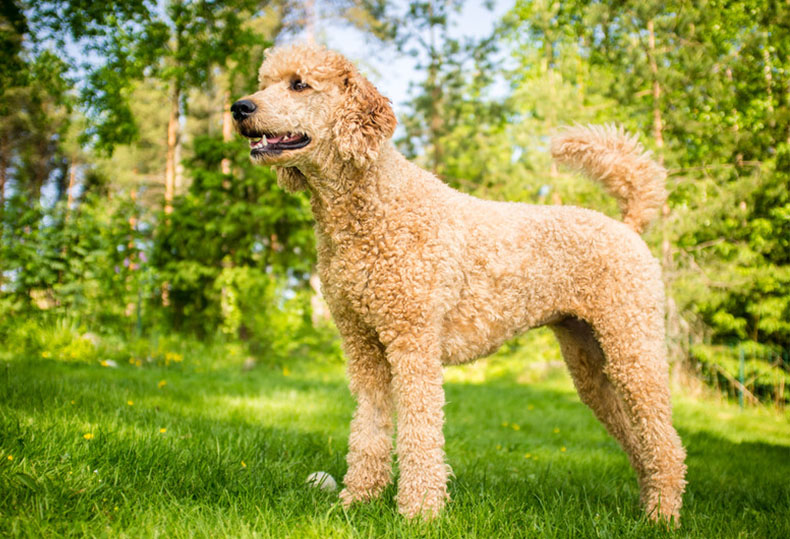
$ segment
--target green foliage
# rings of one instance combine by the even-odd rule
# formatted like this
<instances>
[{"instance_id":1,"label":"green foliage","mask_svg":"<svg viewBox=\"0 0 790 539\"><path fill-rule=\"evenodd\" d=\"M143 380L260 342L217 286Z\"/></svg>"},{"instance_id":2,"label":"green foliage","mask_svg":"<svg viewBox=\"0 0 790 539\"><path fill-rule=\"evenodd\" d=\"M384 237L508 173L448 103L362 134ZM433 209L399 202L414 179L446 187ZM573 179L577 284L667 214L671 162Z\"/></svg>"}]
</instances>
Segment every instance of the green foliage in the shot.
<instances>
[{"instance_id":1,"label":"green foliage","mask_svg":"<svg viewBox=\"0 0 790 539\"><path fill-rule=\"evenodd\" d=\"M25 66L14 78L4 71L0 116L0 165L3 179L0 217L2 221L0 334L10 339L12 350L57 356L96 360L102 355L116 362L143 355L156 361L154 352L128 353L148 336L178 328L223 340L219 325L237 326L231 340L244 338L244 349L260 357L286 357L299 342L286 339L307 331L305 278L312 269L313 241L305 198L284 196L270 170L250 165L244 143L221 143L209 117L203 133L193 137L184 157L193 180L187 192L177 199L172 216L157 212L164 159L167 86L180 88L182 99L192 89L213 91L252 86L269 30L261 31L261 5L245 0L215 4L175 1L160 5L141 0L89 6L82 1L66 0L22 7L12 4L3 7L2 39L13 46L9 60ZM81 335L92 331L117 340L116 351L80 349ZM332 337L320 331L307 334L303 342L337 349ZM223 317L224 291L239 293L232 319ZM80 60L52 52L57 46L62 51L80 50ZM222 158L231 160L232 174L219 173ZM135 140L135 146L124 146L113 160L111 150ZM71 76L81 77L78 100ZM55 201L43 195L54 184ZM163 291L171 297L171 305L163 305ZM185 138L200 129L189 124ZM49 335L64 324L73 329ZM256 308L253 301L267 302L268 308ZM76 103L85 117L71 112ZM30 316L32 323L17 323Z\"/></svg>"},{"instance_id":2,"label":"green foliage","mask_svg":"<svg viewBox=\"0 0 790 539\"><path fill-rule=\"evenodd\" d=\"M687 189L689 201L685 207L698 218L698 224L678 223L678 254L680 266L686 270L676 284L676 296L687 302L688 308L712 328L714 340L721 342L746 339L787 348L790 344L790 263L787 246L790 223L785 209L789 201L786 187L790 177L779 164L786 159L787 145L781 144L775 160L770 161L758 170L740 176L734 170L724 184L708 178Z\"/></svg>"},{"instance_id":3,"label":"green foliage","mask_svg":"<svg viewBox=\"0 0 790 539\"><path fill-rule=\"evenodd\" d=\"M289 196L276 186L276 177L271 170L251 164L248 157L248 149L243 142L224 143L215 137L203 136L195 139L194 158L187 164L193 179L189 192L174 201L172 215L160 216L152 262L157 267L162 281L168 283L176 327L187 328L209 334L221 324L240 330L242 325L227 320L222 307L222 291L231 282L244 299L243 313L252 315L256 310L250 292L264 302L261 313L273 312L265 304L277 301L274 293L265 291L279 281L291 287L303 287L314 257L314 244L309 210L305 196ZM225 175L220 170L220 161L227 155L232 155L234 175Z\"/></svg>"},{"instance_id":4,"label":"green foliage","mask_svg":"<svg viewBox=\"0 0 790 539\"><path fill-rule=\"evenodd\" d=\"M0 8L0 50L3 50L3 54L0 58L0 97L4 94L7 87L16 86L19 84L18 76L25 71L25 63L22 57L22 45L24 33L28 30L22 7L18 0L4 2Z\"/></svg>"},{"instance_id":5,"label":"green foliage","mask_svg":"<svg viewBox=\"0 0 790 539\"><path fill-rule=\"evenodd\" d=\"M300 337L305 334L310 322L306 314L308 299L304 294L295 295L291 299L285 300L288 291L269 274L256 268L244 266L240 267L224 267L214 282L215 291L220 297L221 318L220 331L231 338L241 337L246 339L251 350L259 356L270 358L288 358L297 348L301 347Z\"/></svg>"},{"instance_id":6,"label":"green foliage","mask_svg":"<svg viewBox=\"0 0 790 539\"><path fill-rule=\"evenodd\" d=\"M15 197L7 202L3 218L3 240L0 250L5 280L2 303L4 326L13 322L13 318L37 312L55 317L73 317L91 326L104 325L118 329L128 328L131 322L126 313L128 306L137 295L143 276L139 270L140 231L129 226L129 219L136 215L138 208L126 199L117 198L110 203L97 199L86 200L76 212L70 214L62 203L50 208L30 206L24 198Z\"/></svg>"},{"instance_id":7,"label":"green foliage","mask_svg":"<svg viewBox=\"0 0 790 539\"><path fill-rule=\"evenodd\" d=\"M790 385L790 375L784 368L790 357L788 350L774 349L756 344L750 343L744 346L700 345L693 346L690 353L693 364L703 378L711 385L720 389L733 398L737 398L742 387L751 396L775 403L779 407L784 407L790 400L790 394L784 389ZM744 357L742 373L741 371L740 354ZM739 381L743 374L743 384Z\"/></svg>"}]
</instances>

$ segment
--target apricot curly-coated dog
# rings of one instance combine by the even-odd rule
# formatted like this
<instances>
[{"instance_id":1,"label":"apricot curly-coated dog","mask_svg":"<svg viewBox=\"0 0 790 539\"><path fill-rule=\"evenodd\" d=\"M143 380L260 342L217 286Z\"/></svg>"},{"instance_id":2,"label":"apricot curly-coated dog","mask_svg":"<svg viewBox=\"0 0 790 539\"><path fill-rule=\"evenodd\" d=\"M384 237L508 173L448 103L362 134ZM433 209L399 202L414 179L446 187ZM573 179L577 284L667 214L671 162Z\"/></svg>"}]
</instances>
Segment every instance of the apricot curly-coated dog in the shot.
<instances>
[{"instance_id":1,"label":"apricot curly-coated dog","mask_svg":"<svg viewBox=\"0 0 790 539\"><path fill-rule=\"evenodd\" d=\"M239 132L250 139L252 161L275 167L280 185L288 191L309 190L316 225L318 270L326 299L344 343L351 389L359 405L352 421L342 502L347 505L377 497L392 479L393 412L397 415L397 452L400 474L397 501L401 514L434 518L448 499L448 468L444 455L442 365L460 364L493 352L506 340L532 327L549 326L555 333L580 396L628 454L639 481L642 502L650 519L678 519L685 482L685 453L672 422L664 339L663 287L658 264L639 235L663 204L665 171L648 157L639 143L614 127L576 127L554 139L551 152L558 160L581 169L604 184L619 200L624 216L624 224L589 209L486 201L458 192L404 158L389 141L397 123L388 100L341 55L315 45L294 45L270 51L260 69L260 90L234 103L231 109Z\"/></svg>"}]
</instances>

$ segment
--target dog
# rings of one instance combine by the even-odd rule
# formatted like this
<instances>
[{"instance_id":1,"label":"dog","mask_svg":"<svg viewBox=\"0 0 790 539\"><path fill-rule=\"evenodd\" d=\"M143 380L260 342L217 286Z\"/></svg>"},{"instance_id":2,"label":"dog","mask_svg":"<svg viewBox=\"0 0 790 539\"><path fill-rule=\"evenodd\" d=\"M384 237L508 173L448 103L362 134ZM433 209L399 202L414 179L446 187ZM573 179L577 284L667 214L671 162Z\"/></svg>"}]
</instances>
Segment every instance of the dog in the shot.
<instances>
[{"instance_id":1,"label":"dog","mask_svg":"<svg viewBox=\"0 0 790 539\"><path fill-rule=\"evenodd\" d=\"M398 508L405 517L435 518L448 500L448 468L444 455L442 366L465 363L495 351L506 340L533 327L548 326L554 331L580 397L627 453L639 481L641 502L650 519L678 522L685 482L685 451L672 424L664 325L664 293L659 266L639 234L658 213L665 199L665 172L633 137L614 127L574 127L552 140L552 154L558 161L577 167L605 185L621 204L623 223L584 208L485 201L457 191L403 157L390 141L397 123L389 101L340 54L310 43L270 49L259 71L259 90L235 102L231 108L237 130L250 141L251 160L275 168L279 185L290 192L309 190L317 243L317 269L327 303L342 338L351 390L357 402L349 439L348 468L340 498L345 506L377 497L392 480L393 415L397 415Z\"/></svg>"}]
</instances>

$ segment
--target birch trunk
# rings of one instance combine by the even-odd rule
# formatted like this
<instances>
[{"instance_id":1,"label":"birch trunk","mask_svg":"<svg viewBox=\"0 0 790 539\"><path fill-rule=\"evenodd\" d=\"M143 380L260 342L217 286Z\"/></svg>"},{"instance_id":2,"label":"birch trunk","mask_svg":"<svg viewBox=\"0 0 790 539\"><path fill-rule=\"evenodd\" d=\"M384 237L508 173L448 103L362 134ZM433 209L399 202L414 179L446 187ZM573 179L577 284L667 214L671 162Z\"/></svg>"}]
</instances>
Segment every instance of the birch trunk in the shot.
<instances>
[{"instance_id":1,"label":"birch trunk","mask_svg":"<svg viewBox=\"0 0 790 539\"><path fill-rule=\"evenodd\" d=\"M685 326L678 312L676 304L670 293L671 285L674 278L674 268L669 221L671 210L667 201L662 207L662 220L661 265L666 291L665 298L665 320L668 352L670 360L679 359L685 357L684 348L687 340L683 336ZM660 151L664 147L663 126L661 107L661 85L659 79L654 21L652 19L647 22L648 38L647 56L652 82L652 135L656 146L659 152L657 158L663 165L663 156Z\"/></svg>"},{"instance_id":2,"label":"birch trunk","mask_svg":"<svg viewBox=\"0 0 790 539\"><path fill-rule=\"evenodd\" d=\"M652 83L653 107L653 137L658 148L660 149L664 147L662 118L660 106L661 88L658 78L658 69L656 57L656 50L655 39L654 22L652 19L647 22L648 36L648 59L651 73Z\"/></svg>"},{"instance_id":3,"label":"birch trunk","mask_svg":"<svg viewBox=\"0 0 790 539\"><path fill-rule=\"evenodd\" d=\"M7 170L10 159L9 155L10 151L7 132L0 135L0 215L4 212L5 196L5 188L7 180Z\"/></svg>"},{"instance_id":4,"label":"birch trunk","mask_svg":"<svg viewBox=\"0 0 790 539\"><path fill-rule=\"evenodd\" d=\"M170 112L167 135L167 148L165 178L165 213L170 214L173 210L172 204L175 190L177 145L179 136L179 112L180 86L178 82L174 80L170 98Z\"/></svg>"},{"instance_id":5,"label":"birch trunk","mask_svg":"<svg viewBox=\"0 0 790 539\"><path fill-rule=\"evenodd\" d=\"M76 182L76 173L78 162L76 158L73 158L70 166L69 173L69 181L67 191L67 197L66 218L67 222L70 216L72 206L74 199L74 190Z\"/></svg>"},{"instance_id":6,"label":"birch trunk","mask_svg":"<svg viewBox=\"0 0 790 539\"><path fill-rule=\"evenodd\" d=\"M230 110L230 91L225 91L223 94L223 101L222 105L223 109L222 116L222 129L223 141L227 143L232 139L232 118ZM229 158L224 158L221 162L221 170L223 174L228 175L231 173L231 162Z\"/></svg>"}]
</instances>

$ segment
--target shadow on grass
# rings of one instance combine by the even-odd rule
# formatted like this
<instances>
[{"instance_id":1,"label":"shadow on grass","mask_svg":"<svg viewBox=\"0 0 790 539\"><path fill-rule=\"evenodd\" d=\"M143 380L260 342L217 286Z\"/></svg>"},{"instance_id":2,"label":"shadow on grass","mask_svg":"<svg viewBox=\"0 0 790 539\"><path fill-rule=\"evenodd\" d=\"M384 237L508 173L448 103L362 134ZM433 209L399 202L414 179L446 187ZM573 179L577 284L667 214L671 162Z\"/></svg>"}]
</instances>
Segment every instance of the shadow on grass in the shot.
<instances>
[{"instance_id":1,"label":"shadow on grass","mask_svg":"<svg viewBox=\"0 0 790 539\"><path fill-rule=\"evenodd\" d=\"M381 501L343 513L333 495L304 487L304 477L320 468L339 479L345 471L346 437L353 404L339 367L324 376L290 375L263 367L248 373L229 369L208 373L181 370L120 368L115 369L39 361L7 365L0 375L0 445L5 455L16 455L18 466L0 466L0 510L28 531L50 527L59 534L70 531L76 522L131 530L158 512L166 524L172 512L230 513L259 531L278 521L285 526L272 535L287 535L312 522L313 530L344 529L366 535L397 535L410 527L395 514L394 487L389 487ZM639 509L636 480L622 451L573 393L539 386L525 386L499 381L482 385L447 384L446 431L448 460L456 475L450 488L454 501L429 535L465 530L467 536L514 535L661 535L665 532L645 523ZM690 455L683 532L694 536L731 536L742 532L759 536L790 536L787 521L775 518L790 511L790 447L763 443L736 443L704 431L686 431L679 427ZM87 428L95 429L93 440L81 439Z\"/></svg>"}]
</instances>

